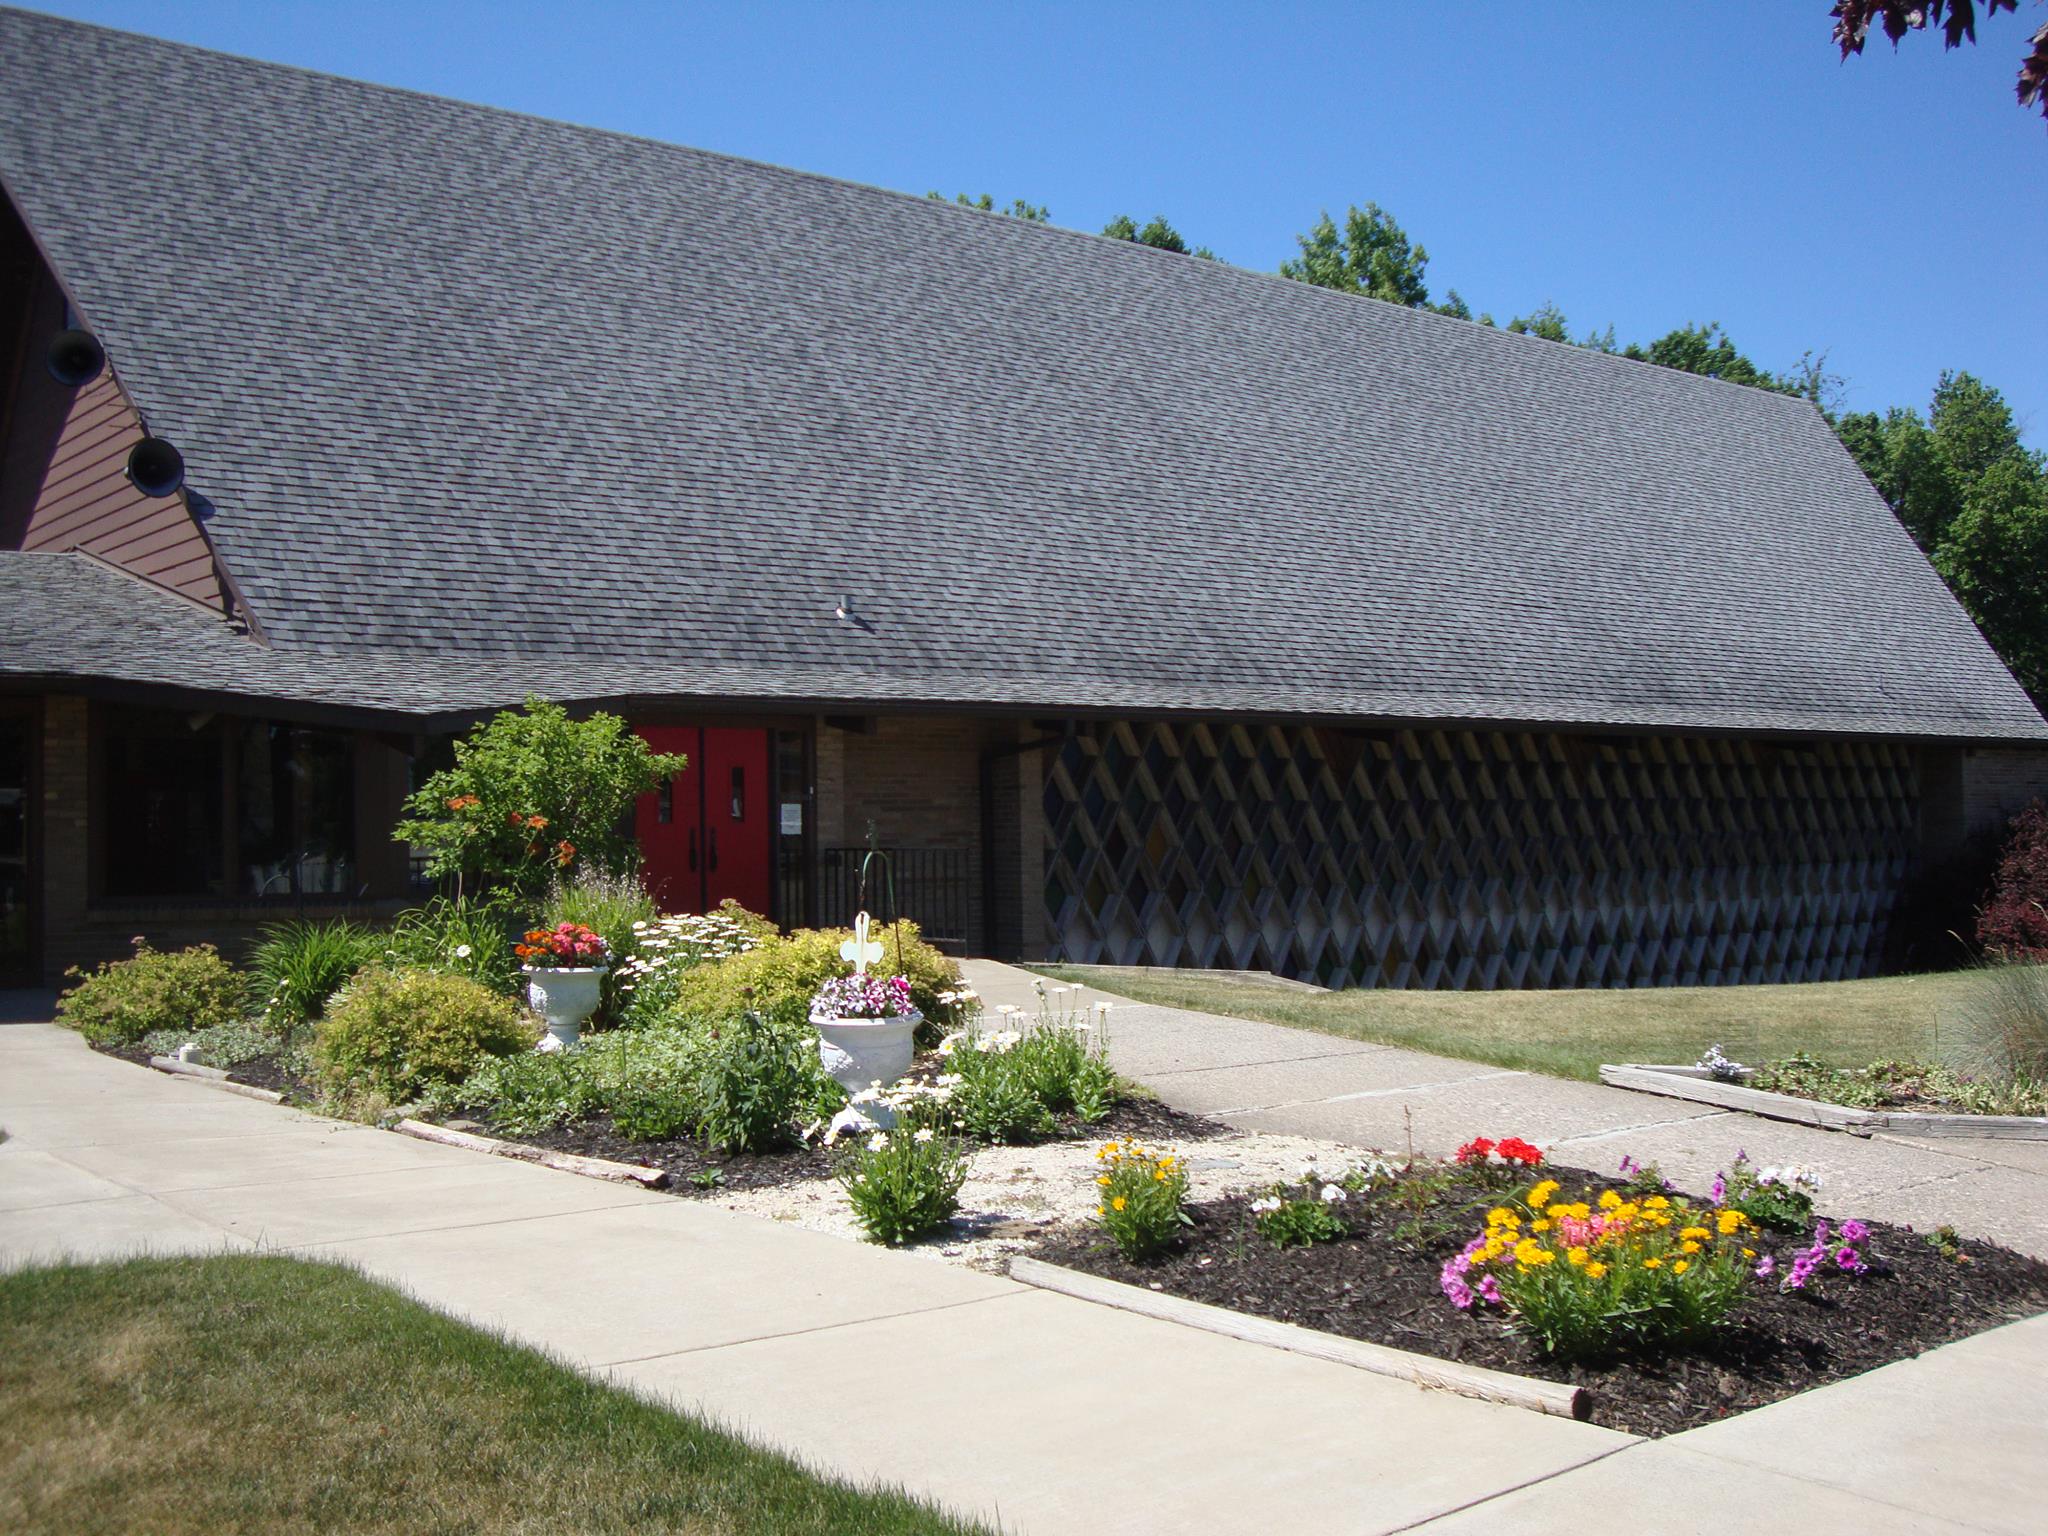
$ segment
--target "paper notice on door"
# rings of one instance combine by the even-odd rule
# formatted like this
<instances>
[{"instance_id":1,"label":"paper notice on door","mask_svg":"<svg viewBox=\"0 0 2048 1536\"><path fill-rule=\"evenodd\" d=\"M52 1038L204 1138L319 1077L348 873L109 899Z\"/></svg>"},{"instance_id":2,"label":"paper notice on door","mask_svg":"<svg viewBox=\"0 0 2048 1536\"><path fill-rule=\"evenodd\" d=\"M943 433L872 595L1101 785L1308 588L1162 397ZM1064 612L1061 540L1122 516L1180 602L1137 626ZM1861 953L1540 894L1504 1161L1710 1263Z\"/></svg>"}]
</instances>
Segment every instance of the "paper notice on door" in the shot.
<instances>
[{"instance_id":1,"label":"paper notice on door","mask_svg":"<svg viewBox=\"0 0 2048 1536\"><path fill-rule=\"evenodd\" d=\"M803 828L803 807L801 802L785 802L780 804L780 832L785 835L801 835Z\"/></svg>"}]
</instances>

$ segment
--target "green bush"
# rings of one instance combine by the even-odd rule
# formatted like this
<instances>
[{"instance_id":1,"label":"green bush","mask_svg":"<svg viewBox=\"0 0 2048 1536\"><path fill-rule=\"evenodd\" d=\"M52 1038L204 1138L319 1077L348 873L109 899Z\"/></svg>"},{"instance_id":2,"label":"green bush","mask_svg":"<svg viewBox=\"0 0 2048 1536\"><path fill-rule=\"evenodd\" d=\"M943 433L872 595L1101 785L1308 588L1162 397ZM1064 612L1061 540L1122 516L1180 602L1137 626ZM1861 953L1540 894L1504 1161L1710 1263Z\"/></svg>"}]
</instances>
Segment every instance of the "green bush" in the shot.
<instances>
[{"instance_id":1,"label":"green bush","mask_svg":"<svg viewBox=\"0 0 2048 1536\"><path fill-rule=\"evenodd\" d=\"M382 935L344 918L327 921L290 921L268 927L248 960L250 992L255 1007L275 1034L287 1035L319 1015L334 993L363 967L381 959L387 947Z\"/></svg>"},{"instance_id":2,"label":"green bush","mask_svg":"<svg viewBox=\"0 0 2048 1536\"><path fill-rule=\"evenodd\" d=\"M764 1151L791 1145L806 1122L834 1110L840 1092L820 1065L816 1035L807 1022L789 1023L749 1010L738 1019L704 1027L703 1068L698 1081L700 1134L714 1149Z\"/></svg>"},{"instance_id":3,"label":"green bush","mask_svg":"<svg viewBox=\"0 0 2048 1536\"><path fill-rule=\"evenodd\" d=\"M88 974L75 967L66 973L75 983L58 999L58 1021L77 1030L92 1044L132 1046L155 1030L193 1031L239 1019L245 997L245 985L211 945L203 944L173 952L157 951L138 936L132 957L103 964Z\"/></svg>"},{"instance_id":4,"label":"green bush","mask_svg":"<svg viewBox=\"0 0 2048 1536\"><path fill-rule=\"evenodd\" d=\"M941 1046L948 1056L949 1072L956 1077L950 1106L966 1131L980 1141L1014 1143L1053 1133L1057 1115L1071 1113L1087 1124L1103 1118L1115 1101L1118 1081L1101 1041L1064 1020L1024 1028L950 1037Z\"/></svg>"},{"instance_id":5,"label":"green bush","mask_svg":"<svg viewBox=\"0 0 2048 1536\"><path fill-rule=\"evenodd\" d=\"M475 882L475 888L507 889L536 900L565 870L629 876L639 863L630 820L636 798L685 766L682 756L655 754L622 718L601 712L579 722L558 705L534 696L519 710L503 710L454 743L454 766L435 773L406 802L407 817L393 835L427 854L429 874Z\"/></svg>"},{"instance_id":6,"label":"green bush","mask_svg":"<svg viewBox=\"0 0 2048 1536\"><path fill-rule=\"evenodd\" d=\"M848 973L839 947L852 936L848 929L804 930L785 937L766 933L755 949L691 971L676 984L672 1008L678 1017L711 1021L734 1019L752 1008L779 1024L808 1024L810 1000L824 981ZM886 952L876 969L882 974L903 974L910 980L912 1001L929 1023L932 1039L951 1020L955 1006L939 999L960 984L955 962L922 940L913 922L878 930Z\"/></svg>"},{"instance_id":7,"label":"green bush","mask_svg":"<svg viewBox=\"0 0 2048 1536\"><path fill-rule=\"evenodd\" d=\"M1153 1150L1133 1141L1107 1143L1098 1153L1099 1218L1125 1257L1137 1262L1163 1251L1191 1221L1183 1208L1189 1185L1185 1170L1176 1155Z\"/></svg>"},{"instance_id":8,"label":"green bush","mask_svg":"<svg viewBox=\"0 0 2048 1536\"><path fill-rule=\"evenodd\" d=\"M1343 1181L1323 1177L1311 1163L1297 1185L1274 1184L1263 1196L1252 1201L1250 1207L1258 1233L1277 1248L1304 1247L1337 1240L1347 1235L1348 1227L1337 1209L1350 1198Z\"/></svg>"},{"instance_id":9,"label":"green bush","mask_svg":"<svg viewBox=\"0 0 2048 1536\"><path fill-rule=\"evenodd\" d=\"M441 896L398 915L388 939L388 954L405 968L463 976L507 997L516 996L521 990L520 970L512 949L515 934L523 929L509 899Z\"/></svg>"},{"instance_id":10,"label":"green bush","mask_svg":"<svg viewBox=\"0 0 2048 1536\"><path fill-rule=\"evenodd\" d=\"M623 1028L640 1029L662 1026L677 1019L676 995L686 973L700 966L718 963L755 948L775 931L773 925L730 902L711 914L669 914L635 926L634 952L614 969L620 1001L617 1022Z\"/></svg>"},{"instance_id":11,"label":"green bush","mask_svg":"<svg viewBox=\"0 0 2048 1536\"><path fill-rule=\"evenodd\" d=\"M872 1241L897 1246L946 1226L958 1208L958 1196L969 1166L965 1145L927 1129L872 1133L849 1154L839 1177L859 1224Z\"/></svg>"},{"instance_id":12,"label":"green bush","mask_svg":"<svg viewBox=\"0 0 2048 1536\"><path fill-rule=\"evenodd\" d=\"M402 1103L433 1083L455 1083L470 1075L483 1059L528 1050L540 1032L508 999L463 976L429 971L373 969L362 973L331 1001L315 1035L314 1063L326 1089L334 1095L371 1094Z\"/></svg>"}]
</instances>

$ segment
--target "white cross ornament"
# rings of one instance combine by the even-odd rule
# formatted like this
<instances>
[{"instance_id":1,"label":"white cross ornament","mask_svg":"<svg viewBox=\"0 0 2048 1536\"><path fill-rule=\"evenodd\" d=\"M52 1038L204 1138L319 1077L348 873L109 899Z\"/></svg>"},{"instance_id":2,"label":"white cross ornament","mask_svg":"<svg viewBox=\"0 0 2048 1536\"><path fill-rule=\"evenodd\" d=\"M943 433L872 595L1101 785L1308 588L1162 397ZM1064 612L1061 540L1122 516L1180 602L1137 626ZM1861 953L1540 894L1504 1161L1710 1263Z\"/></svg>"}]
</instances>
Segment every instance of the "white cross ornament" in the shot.
<instances>
[{"instance_id":1,"label":"white cross ornament","mask_svg":"<svg viewBox=\"0 0 2048 1536\"><path fill-rule=\"evenodd\" d=\"M864 910L853 921L853 937L841 945L839 951L842 958L852 964L855 976L864 976L869 963L881 960L885 949L881 942L868 940L871 918Z\"/></svg>"}]
</instances>

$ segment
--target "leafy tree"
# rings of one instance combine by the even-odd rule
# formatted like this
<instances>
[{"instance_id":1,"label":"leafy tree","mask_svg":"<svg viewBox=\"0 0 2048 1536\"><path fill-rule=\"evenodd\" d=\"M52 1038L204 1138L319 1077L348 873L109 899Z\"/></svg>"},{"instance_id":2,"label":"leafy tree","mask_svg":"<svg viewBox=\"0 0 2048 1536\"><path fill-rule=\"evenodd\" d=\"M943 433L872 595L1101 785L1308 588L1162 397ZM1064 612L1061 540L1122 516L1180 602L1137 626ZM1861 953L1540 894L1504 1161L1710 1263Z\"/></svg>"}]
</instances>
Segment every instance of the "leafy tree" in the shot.
<instances>
[{"instance_id":1,"label":"leafy tree","mask_svg":"<svg viewBox=\"0 0 2048 1536\"><path fill-rule=\"evenodd\" d=\"M1306 283L1359 294L1410 307L1425 307L1429 298L1425 277L1428 258L1425 248L1410 241L1393 216L1369 201L1362 210L1351 206L1341 231L1325 211L1309 233L1299 236L1300 259L1282 263L1281 275Z\"/></svg>"},{"instance_id":2,"label":"leafy tree","mask_svg":"<svg viewBox=\"0 0 2048 1536\"><path fill-rule=\"evenodd\" d=\"M1119 214L1104 227L1102 234L1108 237L1210 260L1216 259L1213 251L1206 247L1191 248L1163 215L1157 215L1148 223L1140 228L1128 215Z\"/></svg>"},{"instance_id":3,"label":"leafy tree","mask_svg":"<svg viewBox=\"0 0 2048 1536\"><path fill-rule=\"evenodd\" d=\"M999 208L989 194L985 193L975 197L960 192L952 200L959 205L987 212L992 212L1030 222L1049 223L1049 208L1044 205L1034 205L1020 199L1014 200L1006 207ZM947 200L940 192L933 190L926 193L928 199L942 202Z\"/></svg>"},{"instance_id":4,"label":"leafy tree","mask_svg":"<svg viewBox=\"0 0 2048 1536\"><path fill-rule=\"evenodd\" d=\"M1512 333L1533 335L1556 342L1570 342L1565 315L1553 302L1547 302L1528 317L1515 317L1505 328Z\"/></svg>"},{"instance_id":5,"label":"leafy tree","mask_svg":"<svg viewBox=\"0 0 2048 1536\"><path fill-rule=\"evenodd\" d=\"M1943 373L1926 417L1905 409L1848 415L1837 425L1843 441L2016 676L2037 700L2048 700L2048 467L2022 444L2010 408L1998 391L1966 373Z\"/></svg>"},{"instance_id":6,"label":"leafy tree","mask_svg":"<svg viewBox=\"0 0 2048 1536\"><path fill-rule=\"evenodd\" d=\"M1940 24L1944 34L1944 50L1955 49L1964 41L1976 42L1974 0L1837 0L1830 13L1835 22L1833 37L1843 58L1862 53L1873 23L1879 23L1895 49L1908 32ZM2048 24L2042 25L2032 36L2030 47L2018 73L2015 94L2022 109L2037 107L2048 117ZM2016 0L1984 0L1986 15L2016 11Z\"/></svg>"},{"instance_id":7,"label":"leafy tree","mask_svg":"<svg viewBox=\"0 0 2048 1536\"><path fill-rule=\"evenodd\" d=\"M454 766L434 773L406 802L407 818L395 827L394 837L426 852L430 876L452 876L533 898L568 870L624 875L636 868L638 855L628 819L636 798L687 766L683 756L657 754L617 716L602 713L574 721L560 705L532 696L521 710L503 710L454 743Z\"/></svg>"}]
</instances>

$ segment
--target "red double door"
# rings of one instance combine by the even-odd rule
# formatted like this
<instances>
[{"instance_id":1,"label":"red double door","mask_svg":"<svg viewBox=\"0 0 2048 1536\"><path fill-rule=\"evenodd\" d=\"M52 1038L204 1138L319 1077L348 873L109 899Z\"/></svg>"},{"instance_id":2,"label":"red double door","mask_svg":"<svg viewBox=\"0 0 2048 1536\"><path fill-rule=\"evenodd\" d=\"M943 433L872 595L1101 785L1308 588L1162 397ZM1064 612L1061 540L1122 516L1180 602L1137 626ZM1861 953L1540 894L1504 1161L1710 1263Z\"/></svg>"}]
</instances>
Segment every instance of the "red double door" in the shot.
<instances>
[{"instance_id":1,"label":"red double door","mask_svg":"<svg viewBox=\"0 0 2048 1536\"><path fill-rule=\"evenodd\" d=\"M702 912L729 898L760 914L770 914L773 872L769 733L765 730L663 726L634 728L656 752L685 754L688 766L636 803L636 835L644 858L643 883L664 912Z\"/></svg>"}]
</instances>

